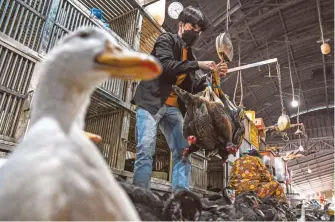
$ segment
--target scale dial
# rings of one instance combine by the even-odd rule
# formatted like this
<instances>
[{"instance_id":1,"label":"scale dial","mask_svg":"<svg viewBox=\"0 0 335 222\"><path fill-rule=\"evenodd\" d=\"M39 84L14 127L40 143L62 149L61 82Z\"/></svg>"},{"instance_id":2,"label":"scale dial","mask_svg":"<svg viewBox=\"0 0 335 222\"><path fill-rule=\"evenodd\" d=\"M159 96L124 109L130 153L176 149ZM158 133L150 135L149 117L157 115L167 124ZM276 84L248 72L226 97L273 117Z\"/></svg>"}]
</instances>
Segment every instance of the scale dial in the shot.
<instances>
[{"instance_id":1,"label":"scale dial","mask_svg":"<svg viewBox=\"0 0 335 222\"><path fill-rule=\"evenodd\" d=\"M181 13L183 9L183 5L179 2L173 2L169 5L168 10L168 15L173 19L178 19L179 14Z\"/></svg>"}]
</instances>

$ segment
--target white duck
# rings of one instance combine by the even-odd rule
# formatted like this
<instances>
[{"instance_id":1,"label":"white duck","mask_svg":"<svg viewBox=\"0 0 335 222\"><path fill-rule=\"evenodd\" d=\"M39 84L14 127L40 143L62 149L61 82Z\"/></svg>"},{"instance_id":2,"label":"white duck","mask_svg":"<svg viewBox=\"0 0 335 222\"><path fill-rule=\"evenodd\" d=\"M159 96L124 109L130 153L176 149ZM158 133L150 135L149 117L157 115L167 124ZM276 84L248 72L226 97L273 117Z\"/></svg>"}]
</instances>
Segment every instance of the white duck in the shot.
<instances>
[{"instance_id":1,"label":"white duck","mask_svg":"<svg viewBox=\"0 0 335 222\"><path fill-rule=\"evenodd\" d=\"M14 151L9 157L7 162L0 170L0 220L114 220L122 221L127 220L139 220L139 216L129 198L113 177L109 168L96 147L85 134L83 130L85 115L90 96L96 86L109 77L113 77L125 79L134 78L147 80L157 77L161 72L161 67L152 56L126 50L118 45L114 38L102 29L85 27L81 28L62 39L57 46L53 48L43 61L40 70L40 77L33 104L31 126L24 141L16 147Z\"/></svg>"}]
</instances>

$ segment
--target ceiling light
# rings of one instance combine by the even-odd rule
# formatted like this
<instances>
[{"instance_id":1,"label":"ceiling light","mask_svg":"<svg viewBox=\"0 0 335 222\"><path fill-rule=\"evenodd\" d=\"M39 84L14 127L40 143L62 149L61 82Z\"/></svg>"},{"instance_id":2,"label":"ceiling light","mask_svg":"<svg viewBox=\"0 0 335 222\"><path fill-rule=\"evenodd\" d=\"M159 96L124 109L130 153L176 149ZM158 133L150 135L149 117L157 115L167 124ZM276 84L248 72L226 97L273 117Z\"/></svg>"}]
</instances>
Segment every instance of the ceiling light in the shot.
<instances>
[{"instance_id":1,"label":"ceiling light","mask_svg":"<svg viewBox=\"0 0 335 222\"><path fill-rule=\"evenodd\" d=\"M298 107L299 104L297 100L292 100L291 105L293 107Z\"/></svg>"},{"instance_id":2,"label":"ceiling light","mask_svg":"<svg viewBox=\"0 0 335 222\"><path fill-rule=\"evenodd\" d=\"M304 150L303 146L301 144L299 147L299 151L303 152Z\"/></svg>"},{"instance_id":3,"label":"ceiling light","mask_svg":"<svg viewBox=\"0 0 335 222\"><path fill-rule=\"evenodd\" d=\"M308 169L308 173L312 173L312 171L309 167Z\"/></svg>"}]
</instances>

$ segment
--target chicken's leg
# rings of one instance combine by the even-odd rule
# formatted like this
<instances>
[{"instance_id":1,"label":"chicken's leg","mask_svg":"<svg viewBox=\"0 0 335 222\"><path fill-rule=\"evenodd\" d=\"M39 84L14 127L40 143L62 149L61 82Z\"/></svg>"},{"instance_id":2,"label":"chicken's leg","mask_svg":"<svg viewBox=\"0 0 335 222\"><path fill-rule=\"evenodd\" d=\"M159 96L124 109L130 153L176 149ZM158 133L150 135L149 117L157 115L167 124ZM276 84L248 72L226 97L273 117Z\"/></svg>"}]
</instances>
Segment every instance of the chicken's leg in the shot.
<instances>
[{"instance_id":1,"label":"chicken's leg","mask_svg":"<svg viewBox=\"0 0 335 222\"><path fill-rule=\"evenodd\" d=\"M188 140L189 147L185 148L183 154L183 158L184 160L186 156L193 152L196 152L198 149L197 145L196 147L196 142L197 140L195 136L190 136L186 139Z\"/></svg>"}]
</instances>

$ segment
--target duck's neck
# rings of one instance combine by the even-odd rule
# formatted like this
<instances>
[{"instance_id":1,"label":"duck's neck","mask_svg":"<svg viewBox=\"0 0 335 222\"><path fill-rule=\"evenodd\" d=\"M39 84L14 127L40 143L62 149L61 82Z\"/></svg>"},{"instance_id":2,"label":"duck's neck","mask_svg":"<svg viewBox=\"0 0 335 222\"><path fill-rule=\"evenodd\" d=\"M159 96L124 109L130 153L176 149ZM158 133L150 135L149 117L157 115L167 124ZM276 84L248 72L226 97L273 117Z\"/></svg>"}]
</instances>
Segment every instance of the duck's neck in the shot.
<instances>
[{"instance_id":1,"label":"duck's neck","mask_svg":"<svg viewBox=\"0 0 335 222\"><path fill-rule=\"evenodd\" d=\"M89 89L85 88L81 88L75 87L75 84L64 80L56 79L58 75L47 75L41 76L39 83L34 95L31 119L31 128L38 121L45 117L49 117L52 118L58 122L63 131L67 134L71 131L72 127L76 127L83 129L85 124L84 122L87 108L89 104L91 94L94 89L94 85Z\"/></svg>"}]
</instances>

